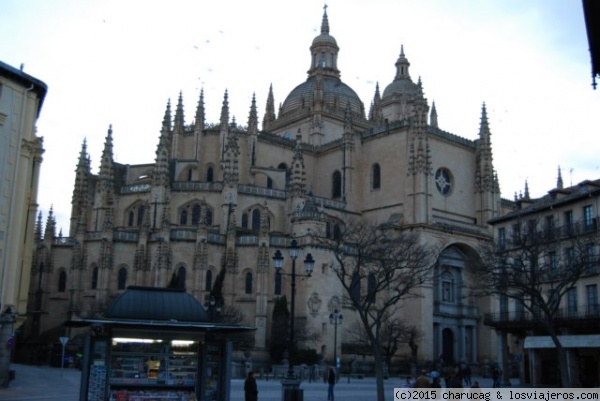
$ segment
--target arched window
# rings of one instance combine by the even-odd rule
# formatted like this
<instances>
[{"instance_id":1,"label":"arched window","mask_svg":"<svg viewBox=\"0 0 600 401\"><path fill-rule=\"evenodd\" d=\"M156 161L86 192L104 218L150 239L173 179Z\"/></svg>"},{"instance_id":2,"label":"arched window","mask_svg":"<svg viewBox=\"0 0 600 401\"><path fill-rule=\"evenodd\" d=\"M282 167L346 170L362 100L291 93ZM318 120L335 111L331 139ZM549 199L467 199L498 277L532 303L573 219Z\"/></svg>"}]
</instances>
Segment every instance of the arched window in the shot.
<instances>
[{"instance_id":1,"label":"arched window","mask_svg":"<svg viewBox=\"0 0 600 401\"><path fill-rule=\"evenodd\" d=\"M253 282L253 276L251 272L247 272L245 276L245 294L252 294Z\"/></svg>"},{"instance_id":2,"label":"arched window","mask_svg":"<svg viewBox=\"0 0 600 401\"><path fill-rule=\"evenodd\" d=\"M275 275L274 294L277 295L281 295L282 291L282 274L278 272L276 272Z\"/></svg>"},{"instance_id":3,"label":"arched window","mask_svg":"<svg viewBox=\"0 0 600 401\"><path fill-rule=\"evenodd\" d=\"M376 289L377 283L376 278L374 273L370 273L368 276L368 293L369 301L371 302L375 302L376 300Z\"/></svg>"},{"instance_id":4,"label":"arched window","mask_svg":"<svg viewBox=\"0 0 600 401\"><path fill-rule=\"evenodd\" d=\"M248 215L247 213L243 213L242 216L242 228L248 228Z\"/></svg>"},{"instance_id":5,"label":"arched window","mask_svg":"<svg viewBox=\"0 0 600 401\"><path fill-rule=\"evenodd\" d=\"M61 293L66 291L67 273L63 270L61 270L59 274L58 283L58 292L62 292Z\"/></svg>"},{"instance_id":6,"label":"arched window","mask_svg":"<svg viewBox=\"0 0 600 401\"><path fill-rule=\"evenodd\" d=\"M126 289L127 279L127 270L125 267L121 267L118 272L118 281L117 288L118 290L122 290Z\"/></svg>"},{"instance_id":7,"label":"arched window","mask_svg":"<svg viewBox=\"0 0 600 401\"><path fill-rule=\"evenodd\" d=\"M188 168L187 181L192 181L192 168L190 168L189 170Z\"/></svg>"},{"instance_id":8,"label":"arched window","mask_svg":"<svg viewBox=\"0 0 600 401\"><path fill-rule=\"evenodd\" d=\"M380 165L376 163L372 166L372 178L371 176L372 189L380 189L381 187L381 172Z\"/></svg>"},{"instance_id":9,"label":"arched window","mask_svg":"<svg viewBox=\"0 0 600 401\"><path fill-rule=\"evenodd\" d=\"M128 226L131 227L134 225L134 217L135 215L133 211L130 211L128 214Z\"/></svg>"},{"instance_id":10,"label":"arched window","mask_svg":"<svg viewBox=\"0 0 600 401\"><path fill-rule=\"evenodd\" d=\"M279 169L277 170L284 170L285 172L285 188L287 189L289 185L290 177L291 172L290 171L285 163L280 163L277 168Z\"/></svg>"},{"instance_id":11,"label":"arched window","mask_svg":"<svg viewBox=\"0 0 600 401\"><path fill-rule=\"evenodd\" d=\"M212 288L212 277L213 273L212 270L207 270L205 280L205 291L210 291Z\"/></svg>"},{"instance_id":12,"label":"arched window","mask_svg":"<svg viewBox=\"0 0 600 401\"><path fill-rule=\"evenodd\" d=\"M214 177L213 176L214 174L213 169L212 167L208 167L206 175L206 181L209 182L213 182Z\"/></svg>"},{"instance_id":13,"label":"arched window","mask_svg":"<svg viewBox=\"0 0 600 401\"><path fill-rule=\"evenodd\" d=\"M144 206L140 206L138 207L137 220L137 225L140 226L143 224L145 209L145 207Z\"/></svg>"},{"instance_id":14,"label":"arched window","mask_svg":"<svg viewBox=\"0 0 600 401\"><path fill-rule=\"evenodd\" d=\"M334 226L333 235L334 240L340 240L341 236L341 229L339 224L335 224Z\"/></svg>"},{"instance_id":15,"label":"arched window","mask_svg":"<svg viewBox=\"0 0 600 401\"><path fill-rule=\"evenodd\" d=\"M91 287L91 289L97 289L98 283L98 277L99 271L98 267L94 267L92 274Z\"/></svg>"},{"instance_id":16,"label":"arched window","mask_svg":"<svg viewBox=\"0 0 600 401\"><path fill-rule=\"evenodd\" d=\"M352 274L352 276L350 286L349 291L350 289L350 296L353 301L357 303L360 303L360 276L357 271Z\"/></svg>"},{"instance_id":17,"label":"arched window","mask_svg":"<svg viewBox=\"0 0 600 401\"><path fill-rule=\"evenodd\" d=\"M180 266L178 270L177 277L177 288L184 289L186 288L186 270L184 266Z\"/></svg>"},{"instance_id":18,"label":"arched window","mask_svg":"<svg viewBox=\"0 0 600 401\"><path fill-rule=\"evenodd\" d=\"M252 230L258 231L259 229L260 231L260 210L256 209L255 208L252 212Z\"/></svg>"},{"instance_id":19,"label":"arched window","mask_svg":"<svg viewBox=\"0 0 600 401\"><path fill-rule=\"evenodd\" d=\"M442 301L447 302L454 302L454 278L450 272L443 272L441 280L441 289Z\"/></svg>"},{"instance_id":20,"label":"arched window","mask_svg":"<svg viewBox=\"0 0 600 401\"><path fill-rule=\"evenodd\" d=\"M188 220L188 213L185 209L181 211L180 216L180 225L186 225Z\"/></svg>"},{"instance_id":21,"label":"arched window","mask_svg":"<svg viewBox=\"0 0 600 401\"><path fill-rule=\"evenodd\" d=\"M342 180L341 173L337 170L333 173L332 178L332 198L340 198L342 195Z\"/></svg>"},{"instance_id":22,"label":"arched window","mask_svg":"<svg viewBox=\"0 0 600 401\"><path fill-rule=\"evenodd\" d=\"M208 225L212 225L213 221L213 215L212 211L208 210L206 210L205 215L205 224Z\"/></svg>"},{"instance_id":23,"label":"arched window","mask_svg":"<svg viewBox=\"0 0 600 401\"><path fill-rule=\"evenodd\" d=\"M193 206L192 211L192 219L191 223L193 226L197 226L200 220L201 208L201 206L197 204Z\"/></svg>"},{"instance_id":24,"label":"arched window","mask_svg":"<svg viewBox=\"0 0 600 401\"><path fill-rule=\"evenodd\" d=\"M273 180L269 177L267 177L267 188L272 188L273 186Z\"/></svg>"}]
</instances>

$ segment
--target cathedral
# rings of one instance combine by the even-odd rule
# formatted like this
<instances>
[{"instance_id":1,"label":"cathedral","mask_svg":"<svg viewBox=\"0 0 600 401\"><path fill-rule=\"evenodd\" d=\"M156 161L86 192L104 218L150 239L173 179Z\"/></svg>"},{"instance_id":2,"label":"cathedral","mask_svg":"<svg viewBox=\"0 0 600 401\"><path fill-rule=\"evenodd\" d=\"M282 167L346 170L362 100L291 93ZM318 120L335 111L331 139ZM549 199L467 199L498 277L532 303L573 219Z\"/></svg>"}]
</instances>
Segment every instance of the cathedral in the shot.
<instances>
[{"instance_id":1,"label":"cathedral","mask_svg":"<svg viewBox=\"0 0 600 401\"><path fill-rule=\"evenodd\" d=\"M329 362L337 352L345 362L346 331L354 319L352 309L343 302L344 290L331 268L332 256L315 241L315 236L334 236L340 225L350 217L375 224L385 223L420 234L422 241L438 249L434 268L436 280L423 289L423 295L402 311L404 320L420 329L419 359L424 362L439 359L474 364L496 360L496 339L480 318L489 308L489 300L471 298L464 289L473 274L471 264L480 243L491 240L493 232L487 222L500 214L501 200L497 174L493 164L491 136L485 104L481 107L481 121L473 121L474 130L479 127L479 137L473 141L445 131L438 124L436 105L426 99L422 81L412 79L409 60L401 45L399 55L390 55L390 80L381 91L378 83L368 109L353 89L341 80L337 41L331 33L328 15L324 10L320 32L309 46L307 77L288 94L277 110L271 85L263 113L252 98L246 127L230 118L227 91L222 100L220 122L205 122L205 97L201 90L193 122L185 121L181 93L176 104L167 103L153 164L121 164L113 158L113 141L118 141L118 134L108 127L98 173L93 175L85 141L76 163L69 237L57 235L52 212L44 225L38 217L29 302L29 319L23 330L24 337L36 337L55 329L72 316L101 314L105 307L129 286L181 287L205 304L221 269L225 270L222 292L225 304L241 310L245 324L255 327L253 355L268 350L274 301L284 294L290 299L289 277L276 274L272 258L278 249L284 256L284 269L290 272L292 261L287 250L294 239L300 248L298 269L309 252L316 263L311 277L297 280L295 318L320 337L303 347L316 349ZM336 308L343 312L344 322L335 332L328 318Z\"/></svg>"}]
</instances>

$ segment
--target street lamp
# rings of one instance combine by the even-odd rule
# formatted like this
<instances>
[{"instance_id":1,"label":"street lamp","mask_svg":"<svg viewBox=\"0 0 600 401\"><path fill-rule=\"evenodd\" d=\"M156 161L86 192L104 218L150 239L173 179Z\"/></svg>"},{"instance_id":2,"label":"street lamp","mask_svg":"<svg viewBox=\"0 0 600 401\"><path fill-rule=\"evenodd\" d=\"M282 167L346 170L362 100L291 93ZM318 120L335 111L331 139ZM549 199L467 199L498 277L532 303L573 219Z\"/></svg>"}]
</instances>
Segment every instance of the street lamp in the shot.
<instances>
[{"instance_id":1,"label":"street lamp","mask_svg":"<svg viewBox=\"0 0 600 401\"><path fill-rule=\"evenodd\" d=\"M292 260L292 271L290 275L291 277L291 297L290 310L291 314L290 321L290 330L288 350L288 379L294 379L293 360L293 351L295 339L295 302L296 280L295 262L300 250L297 242L294 238L291 242L289 250L289 254ZM308 253L304 262L304 267L307 274L297 274L300 276L310 277L314 268L315 261L310 253ZM289 275L282 272L283 264L284 259L280 250L277 250L273 258L275 268L278 274ZM294 399L296 395L300 390L298 389L299 383L290 386L292 390Z\"/></svg>"},{"instance_id":2,"label":"street lamp","mask_svg":"<svg viewBox=\"0 0 600 401\"><path fill-rule=\"evenodd\" d=\"M335 326L334 327L334 364L336 369L338 368L337 353L337 329L338 325L341 325L343 318L343 317L339 310L337 308L329 315L330 323Z\"/></svg>"}]
</instances>

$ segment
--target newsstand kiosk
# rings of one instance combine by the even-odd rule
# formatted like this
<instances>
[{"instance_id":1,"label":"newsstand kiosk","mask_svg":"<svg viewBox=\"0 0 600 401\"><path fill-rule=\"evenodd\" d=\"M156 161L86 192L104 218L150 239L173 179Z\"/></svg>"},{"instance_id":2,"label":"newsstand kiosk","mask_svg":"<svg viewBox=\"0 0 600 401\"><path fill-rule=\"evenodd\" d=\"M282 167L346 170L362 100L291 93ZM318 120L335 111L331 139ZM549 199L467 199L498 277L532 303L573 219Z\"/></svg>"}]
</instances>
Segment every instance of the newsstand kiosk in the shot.
<instances>
[{"instance_id":1,"label":"newsstand kiosk","mask_svg":"<svg viewBox=\"0 0 600 401\"><path fill-rule=\"evenodd\" d=\"M83 319L73 319L66 323L71 327L90 326L86 338L79 401L228 401L230 396L231 362L232 346L228 338L233 334L255 329L246 326L209 323L206 311L199 301L183 290L143 287L130 287L111 304L103 318Z\"/></svg>"}]
</instances>

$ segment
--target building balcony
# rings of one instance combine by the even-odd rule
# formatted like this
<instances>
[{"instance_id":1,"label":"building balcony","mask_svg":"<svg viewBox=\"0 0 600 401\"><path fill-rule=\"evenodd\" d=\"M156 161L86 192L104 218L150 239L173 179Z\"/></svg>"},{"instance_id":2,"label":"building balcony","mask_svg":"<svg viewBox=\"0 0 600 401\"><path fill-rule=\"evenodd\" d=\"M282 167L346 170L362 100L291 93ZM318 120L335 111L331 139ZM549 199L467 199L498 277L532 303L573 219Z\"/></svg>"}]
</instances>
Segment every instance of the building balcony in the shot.
<instances>
[{"instance_id":1,"label":"building balcony","mask_svg":"<svg viewBox=\"0 0 600 401\"><path fill-rule=\"evenodd\" d=\"M559 328L582 327L588 326L591 327L600 327L600 304L596 303L592 304L578 305L577 308L559 308L554 318L554 325ZM483 320L484 324L499 329L520 329L525 330L539 328L539 323L529 311L524 311L514 310L512 311L485 314Z\"/></svg>"}]
</instances>

